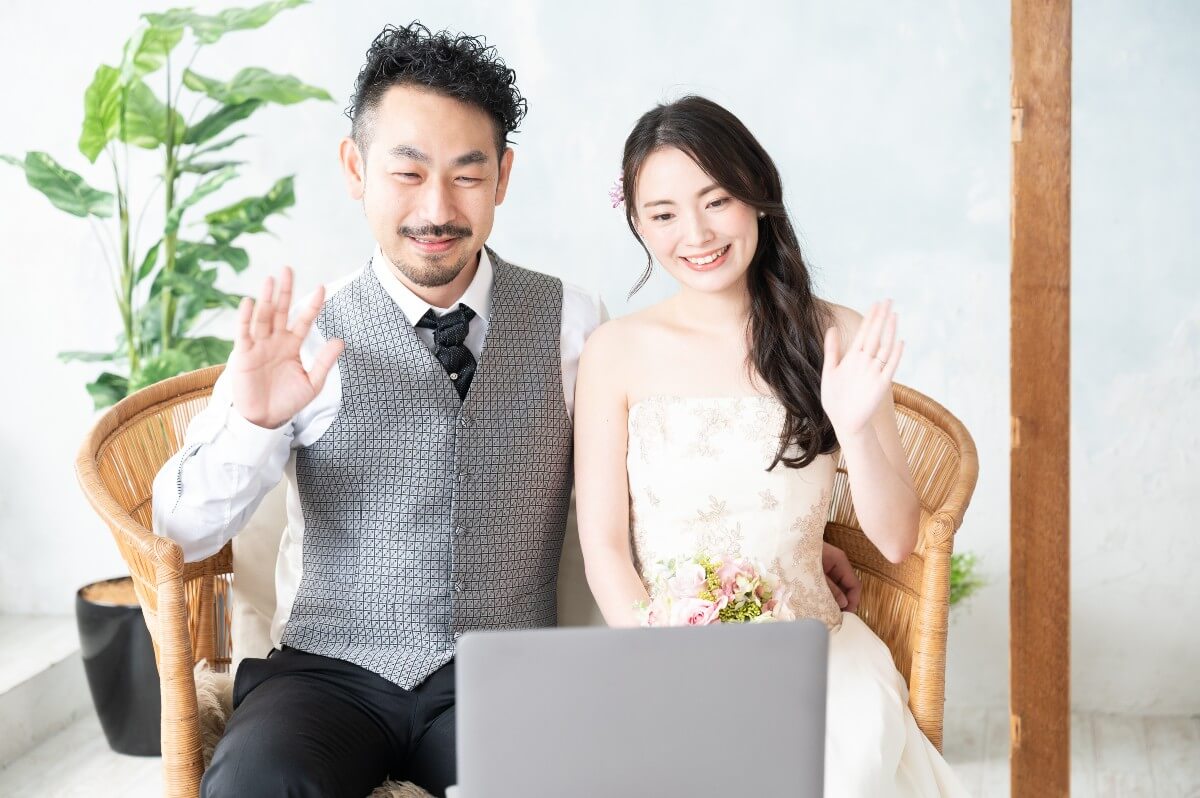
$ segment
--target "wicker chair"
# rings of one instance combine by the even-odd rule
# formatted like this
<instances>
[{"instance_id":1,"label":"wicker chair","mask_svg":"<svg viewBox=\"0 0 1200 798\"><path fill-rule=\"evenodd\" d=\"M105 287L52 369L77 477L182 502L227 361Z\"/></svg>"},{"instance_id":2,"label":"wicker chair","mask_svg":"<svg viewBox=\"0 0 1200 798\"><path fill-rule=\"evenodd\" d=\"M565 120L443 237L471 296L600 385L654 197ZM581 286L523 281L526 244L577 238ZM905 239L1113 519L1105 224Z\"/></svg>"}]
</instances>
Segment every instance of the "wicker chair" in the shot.
<instances>
[{"instance_id":1,"label":"wicker chair","mask_svg":"<svg viewBox=\"0 0 1200 798\"><path fill-rule=\"evenodd\" d=\"M87 499L110 528L130 571L155 647L162 692L162 746L165 793L170 796L196 797L203 771L200 727L193 667L202 658L220 670L231 663L229 600L233 564L230 544L204 562L184 563L180 546L151 532L151 485L162 464L179 449L189 421L205 406L221 366L181 375L136 392L107 411L90 432L76 461L77 474ZM858 530L842 463L837 474L827 538L847 552L864 582L859 614L890 647L898 667L910 684L910 704L919 725L936 747L941 745L950 558L954 537L976 482L977 462L973 442L961 423L935 402L910 389L896 385L895 394L901 434L922 503L922 529L916 552L899 566L883 558Z\"/></svg>"}]
</instances>

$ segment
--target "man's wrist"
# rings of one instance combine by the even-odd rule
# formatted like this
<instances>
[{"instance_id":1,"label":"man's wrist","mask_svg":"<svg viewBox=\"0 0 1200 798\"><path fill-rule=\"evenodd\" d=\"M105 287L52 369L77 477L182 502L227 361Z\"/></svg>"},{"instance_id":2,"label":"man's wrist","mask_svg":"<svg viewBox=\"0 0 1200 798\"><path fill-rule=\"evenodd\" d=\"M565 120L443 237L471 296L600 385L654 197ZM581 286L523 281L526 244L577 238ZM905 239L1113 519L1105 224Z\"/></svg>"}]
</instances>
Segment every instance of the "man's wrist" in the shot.
<instances>
[{"instance_id":1,"label":"man's wrist","mask_svg":"<svg viewBox=\"0 0 1200 798\"><path fill-rule=\"evenodd\" d=\"M232 449L231 460L245 466L258 467L286 440L290 441L292 433L287 421L275 427L266 427L244 417L235 406L230 406L226 418L225 429L229 437L228 444Z\"/></svg>"}]
</instances>

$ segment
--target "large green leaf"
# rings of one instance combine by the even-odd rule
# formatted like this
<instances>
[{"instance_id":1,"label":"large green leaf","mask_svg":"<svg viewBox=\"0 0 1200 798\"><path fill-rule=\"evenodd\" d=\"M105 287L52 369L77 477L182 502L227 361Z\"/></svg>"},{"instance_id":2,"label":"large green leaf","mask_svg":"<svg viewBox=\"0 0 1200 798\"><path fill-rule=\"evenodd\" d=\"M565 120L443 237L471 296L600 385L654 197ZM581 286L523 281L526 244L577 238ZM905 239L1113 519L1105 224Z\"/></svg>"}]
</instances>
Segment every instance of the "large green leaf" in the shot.
<instances>
[{"instance_id":1,"label":"large green leaf","mask_svg":"<svg viewBox=\"0 0 1200 798\"><path fill-rule=\"evenodd\" d=\"M159 250L163 242L161 239L148 250L136 275L135 284L140 284L153 270L157 263Z\"/></svg>"},{"instance_id":2,"label":"large green leaf","mask_svg":"<svg viewBox=\"0 0 1200 798\"><path fill-rule=\"evenodd\" d=\"M214 286L218 271L214 269L199 269L192 273L173 272L160 274L155 284L161 287L170 287L180 299L203 303L204 309L227 308L236 308L241 300L241 296L227 293Z\"/></svg>"},{"instance_id":3,"label":"large green leaf","mask_svg":"<svg viewBox=\"0 0 1200 798\"><path fill-rule=\"evenodd\" d=\"M235 167L230 166L204 178L190 195L173 207L167 216L164 234L170 235L178 230L183 214L197 203L218 190L225 184L237 176L237 171Z\"/></svg>"},{"instance_id":4,"label":"large green leaf","mask_svg":"<svg viewBox=\"0 0 1200 798\"><path fill-rule=\"evenodd\" d=\"M125 397L130 391L129 380L125 377L109 372L104 372L94 381L85 387L91 396L96 410L110 406Z\"/></svg>"},{"instance_id":5,"label":"large green leaf","mask_svg":"<svg viewBox=\"0 0 1200 798\"><path fill-rule=\"evenodd\" d=\"M183 28L158 27L150 26L141 29L127 41L123 51L122 64L120 70L120 82L127 85L135 79L157 71L165 62L169 54L181 40L183 33Z\"/></svg>"},{"instance_id":6,"label":"large green leaf","mask_svg":"<svg viewBox=\"0 0 1200 798\"><path fill-rule=\"evenodd\" d=\"M164 13L149 13L141 15L153 26L159 28L190 28L200 43L211 44L217 41L226 33L262 27L281 11L306 4L309 0L274 0L254 7L227 9L211 16L196 13L189 8L172 9Z\"/></svg>"},{"instance_id":7,"label":"large green leaf","mask_svg":"<svg viewBox=\"0 0 1200 798\"><path fill-rule=\"evenodd\" d=\"M278 181L267 194L259 197L250 197L228 207L208 214L205 219L208 224L210 236L218 243L227 243L244 233L265 232L263 222L267 217L294 205L295 199L293 184L294 176L289 176Z\"/></svg>"},{"instance_id":8,"label":"large green leaf","mask_svg":"<svg viewBox=\"0 0 1200 798\"><path fill-rule=\"evenodd\" d=\"M135 309L134 324L137 331L138 351L143 358L151 355L159 350L161 343L163 305L156 292L149 301L143 303ZM123 349L127 346L123 332L118 337L118 347ZM156 277L154 287L158 287Z\"/></svg>"},{"instance_id":9,"label":"large green leaf","mask_svg":"<svg viewBox=\"0 0 1200 798\"><path fill-rule=\"evenodd\" d=\"M194 338L183 338L178 343L177 348L192 357L196 364L195 368L224 363L229 359L234 343L230 340L212 336L203 336Z\"/></svg>"},{"instance_id":10,"label":"large green leaf","mask_svg":"<svg viewBox=\"0 0 1200 798\"><path fill-rule=\"evenodd\" d=\"M234 271L239 273L245 270L249 264L248 252L244 249L226 244L201 243L180 241L177 246L177 270L186 262L191 265L180 269L185 271L190 271L192 267L200 262L220 262L228 264Z\"/></svg>"},{"instance_id":11,"label":"large green leaf","mask_svg":"<svg viewBox=\"0 0 1200 798\"><path fill-rule=\"evenodd\" d=\"M134 391L199 367L195 357L188 353L177 349L170 349L143 361L137 372L131 376L129 383L129 391Z\"/></svg>"},{"instance_id":12,"label":"large green leaf","mask_svg":"<svg viewBox=\"0 0 1200 798\"><path fill-rule=\"evenodd\" d=\"M61 166L50 156L43 152L32 151L27 154L23 162L11 156L1 155L0 159L23 169L29 185L43 193L55 207L76 216L83 217L91 215L103 218L112 216L114 195L89 186L80 175Z\"/></svg>"},{"instance_id":13,"label":"large green leaf","mask_svg":"<svg viewBox=\"0 0 1200 798\"><path fill-rule=\"evenodd\" d=\"M191 273L174 272L169 275L160 274L155 284L164 287L170 287L177 299L177 303L172 334L178 338L187 333L203 312L210 310L235 308L241 302L242 296L225 292L215 286L218 270L198 268Z\"/></svg>"},{"instance_id":14,"label":"large green leaf","mask_svg":"<svg viewBox=\"0 0 1200 798\"><path fill-rule=\"evenodd\" d=\"M117 139L151 150L166 142L168 131L168 117L166 107L143 80L136 79L125 90L125 100L123 120L119 119ZM174 120L174 140L178 141L186 136L184 119L173 109L170 114Z\"/></svg>"},{"instance_id":15,"label":"large green leaf","mask_svg":"<svg viewBox=\"0 0 1200 798\"><path fill-rule=\"evenodd\" d=\"M166 107L143 80L135 78L124 84L120 81L120 71L102 64L85 94L85 116L79 144L80 151L92 162L110 141L115 139L149 149L157 147L166 140L168 119ZM175 124L175 141L186 136L184 119L173 109L171 114Z\"/></svg>"},{"instance_id":16,"label":"large green leaf","mask_svg":"<svg viewBox=\"0 0 1200 798\"><path fill-rule=\"evenodd\" d=\"M215 137L233 124L248 117L265 104L261 100L249 100L231 105L223 105L200 120L196 124L189 128L182 142L186 144L199 144Z\"/></svg>"},{"instance_id":17,"label":"large green leaf","mask_svg":"<svg viewBox=\"0 0 1200 798\"><path fill-rule=\"evenodd\" d=\"M179 171L182 173L189 173L201 175L206 174L229 167L234 167L243 165L246 161L227 161L198 162L191 159L187 159L179 164Z\"/></svg>"},{"instance_id":18,"label":"large green leaf","mask_svg":"<svg viewBox=\"0 0 1200 798\"><path fill-rule=\"evenodd\" d=\"M121 353L117 352L65 351L58 353L58 358L63 362L109 362L120 359Z\"/></svg>"},{"instance_id":19,"label":"large green leaf","mask_svg":"<svg viewBox=\"0 0 1200 798\"><path fill-rule=\"evenodd\" d=\"M97 68L92 82L84 93L84 120L78 145L80 152L93 164L100 153L117 132L121 101L120 71L105 64Z\"/></svg>"},{"instance_id":20,"label":"large green leaf","mask_svg":"<svg viewBox=\"0 0 1200 798\"><path fill-rule=\"evenodd\" d=\"M189 159L194 159L203 154L207 154L228 148L239 141L248 137L247 134L238 134L228 139L195 149Z\"/></svg>"},{"instance_id":21,"label":"large green leaf","mask_svg":"<svg viewBox=\"0 0 1200 798\"><path fill-rule=\"evenodd\" d=\"M293 76L275 74L258 66L241 69L230 81L224 82L202 76L189 69L184 72L184 83L189 89L206 94L211 98L227 105L234 105L253 100L288 105L310 99L333 100L325 90L305 84Z\"/></svg>"},{"instance_id":22,"label":"large green leaf","mask_svg":"<svg viewBox=\"0 0 1200 798\"><path fill-rule=\"evenodd\" d=\"M233 346L232 341L212 336L179 339L175 346L146 360L131 381L130 389L135 390L185 372L208 366L224 363L228 360Z\"/></svg>"}]
</instances>

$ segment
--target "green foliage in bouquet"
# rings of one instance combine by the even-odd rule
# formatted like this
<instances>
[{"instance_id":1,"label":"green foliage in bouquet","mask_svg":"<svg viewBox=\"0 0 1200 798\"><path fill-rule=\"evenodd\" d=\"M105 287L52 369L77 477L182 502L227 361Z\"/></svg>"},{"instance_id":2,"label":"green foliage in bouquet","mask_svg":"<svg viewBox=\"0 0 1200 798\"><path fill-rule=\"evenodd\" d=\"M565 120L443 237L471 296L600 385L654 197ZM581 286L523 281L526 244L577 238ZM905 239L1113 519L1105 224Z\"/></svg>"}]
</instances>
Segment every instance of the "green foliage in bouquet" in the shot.
<instances>
[{"instance_id":1,"label":"green foliage in bouquet","mask_svg":"<svg viewBox=\"0 0 1200 798\"><path fill-rule=\"evenodd\" d=\"M61 360L111 364L87 388L97 408L108 406L133 391L176 374L227 360L233 342L197 333L196 322L204 311L236 307L241 298L215 286L221 267L240 273L249 266L248 253L235 243L242 235L266 232L265 219L294 205L293 176L281 178L263 195L248 197L204 215L200 235L182 235L185 216L198 203L237 179L242 161L229 160L228 149L246 136L232 133L236 125L267 104L290 105L309 99L332 100L327 91L257 67L243 68L227 81L205 76L190 69L199 51L231 32L260 28L282 11L305 4L309 0L275 0L250 8L232 8L210 16L183 9L141 15L143 23L124 46L119 66L100 65L84 95L84 117L78 149L93 164L103 154L111 166L113 193L95 188L44 152L31 151L22 159L0 154L0 159L24 170L27 181L61 211L89 220L110 268L122 328L113 351L60 353ZM129 145L159 152L162 168L142 207L143 214L160 187L164 191L163 222L155 243L137 252L141 214L132 226ZM192 48L183 70L176 49L190 30ZM151 88L150 81L164 88L161 99ZM179 111L186 103L192 108L186 119Z\"/></svg>"},{"instance_id":2,"label":"green foliage in bouquet","mask_svg":"<svg viewBox=\"0 0 1200 798\"><path fill-rule=\"evenodd\" d=\"M953 553L951 560L950 588L949 601L951 606L969 597L985 584L985 580L977 572L977 558L973 553Z\"/></svg>"}]
</instances>

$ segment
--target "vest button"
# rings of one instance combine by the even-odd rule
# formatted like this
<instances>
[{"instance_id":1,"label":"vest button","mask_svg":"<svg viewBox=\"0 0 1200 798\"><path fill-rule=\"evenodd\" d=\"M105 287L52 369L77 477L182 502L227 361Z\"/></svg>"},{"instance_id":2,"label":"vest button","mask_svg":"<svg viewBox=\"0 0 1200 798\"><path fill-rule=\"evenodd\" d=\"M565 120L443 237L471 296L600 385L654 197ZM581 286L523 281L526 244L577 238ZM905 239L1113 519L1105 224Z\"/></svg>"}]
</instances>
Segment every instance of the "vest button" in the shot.
<instances>
[{"instance_id":1,"label":"vest button","mask_svg":"<svg viewBox=\"0 0 1200 798\"><path fill-rule=\"evenodd\" d=\"M450 374L449 377L452 381L456 381L459 377L459 374L455 372Z\"/></svg>"}]
</instances>

